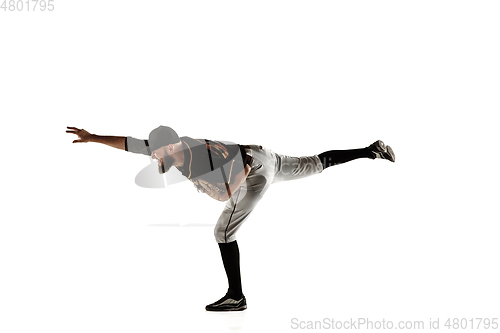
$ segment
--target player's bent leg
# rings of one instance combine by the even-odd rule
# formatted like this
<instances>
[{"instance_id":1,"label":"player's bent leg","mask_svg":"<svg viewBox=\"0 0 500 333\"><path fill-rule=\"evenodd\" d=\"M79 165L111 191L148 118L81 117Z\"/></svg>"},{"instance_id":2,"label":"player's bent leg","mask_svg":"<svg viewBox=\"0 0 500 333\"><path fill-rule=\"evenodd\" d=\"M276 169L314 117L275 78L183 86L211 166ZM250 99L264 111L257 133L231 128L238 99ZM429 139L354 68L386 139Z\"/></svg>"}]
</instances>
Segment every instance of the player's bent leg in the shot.
<instances>
[{"instance_id":1,"label":"player's bent leg","mask_svg":"<svg viewBox=\"0 0 500 333\"><path fill-rule=\"evenodd\" d=\"M229 287L226 295L217 301L206 306L206 311L239 311L247 308L246 299L242 292L241 281L239 253L239 249L236 239L236 232L246 220L269 187L270 183L267 177L266 168L255 168L249 174L245 182L226 204L214 230L214 234L220 250L222 259L228 280Z\"/></svg>"},{"instance_id":2,"label":"player's bent leg","mask_svg":"<svg viewBox=\"0 0 500 333\"><path fill-rule=\"evenodd\" d=\"M264 176L260 175L251 175L250 173L245 182L236 193L234 193L231 199L227 201L224 208L214 229L214 233L217 243L226 243L234 241L236 238L236 234L241 226L247 219L257 204L262 198L265 192L268 188L270 184Z\"/></svg>"}]
</instances>

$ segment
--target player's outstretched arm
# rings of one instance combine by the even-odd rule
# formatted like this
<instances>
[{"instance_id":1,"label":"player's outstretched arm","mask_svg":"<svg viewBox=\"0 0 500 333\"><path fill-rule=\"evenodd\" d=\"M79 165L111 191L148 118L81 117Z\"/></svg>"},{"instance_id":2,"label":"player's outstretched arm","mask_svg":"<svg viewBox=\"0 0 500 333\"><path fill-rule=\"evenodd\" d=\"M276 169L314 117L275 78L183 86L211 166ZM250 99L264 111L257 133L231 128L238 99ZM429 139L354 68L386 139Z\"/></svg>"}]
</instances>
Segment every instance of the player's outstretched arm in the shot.
<instances>
[{"instance_id":1,"label":"player's outstretched arm","mask_svg":"<svg viewBox=\"0 0 500 333\"><path fill-rule=\"evenodd\" d=\"M126 137L118 136L103 136L92 134L83 129L79 129L75 127L71 127L67 126L68 130L65 132L76 134L78 137L78 139L73 141L73 143L79 143L94 142L104 144L118 149L125 150L126 141Z\"/></svg>"}]
</instances>

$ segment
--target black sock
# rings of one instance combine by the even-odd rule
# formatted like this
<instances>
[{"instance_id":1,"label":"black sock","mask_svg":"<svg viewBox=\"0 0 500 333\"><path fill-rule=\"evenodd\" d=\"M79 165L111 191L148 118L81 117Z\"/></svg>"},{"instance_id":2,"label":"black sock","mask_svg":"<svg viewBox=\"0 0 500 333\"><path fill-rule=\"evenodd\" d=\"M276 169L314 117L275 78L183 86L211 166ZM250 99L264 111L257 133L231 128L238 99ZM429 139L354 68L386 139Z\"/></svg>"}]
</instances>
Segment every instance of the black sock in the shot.
<instances>
[{"instance_id":1,"label":"black sock","mask_svg":"<svg viewBox=\"0 0 500 333\"><path fill-rule=\"evenodd\" d=\"M218 243L220 250L224 266L228 280L229 286L229 292L233 297L237 299L242 296L242 291L240 270L239 249L236 241L228 243Z\"/></svg>"},{"instance_id":2,"label":"black sock","mask_svg":"<svg viewBox=\"0 0 500 333\"><path fill-rule=\"evenodd\" d=\"M369 158L373 159L374 157L372 152L367 148L361 148L363 149L343 150L332 150L322 153L318 155L323 165L323 170L330 166L336 165L351 161L355 159L362 158Z\"/></svg>"}]
</instances>

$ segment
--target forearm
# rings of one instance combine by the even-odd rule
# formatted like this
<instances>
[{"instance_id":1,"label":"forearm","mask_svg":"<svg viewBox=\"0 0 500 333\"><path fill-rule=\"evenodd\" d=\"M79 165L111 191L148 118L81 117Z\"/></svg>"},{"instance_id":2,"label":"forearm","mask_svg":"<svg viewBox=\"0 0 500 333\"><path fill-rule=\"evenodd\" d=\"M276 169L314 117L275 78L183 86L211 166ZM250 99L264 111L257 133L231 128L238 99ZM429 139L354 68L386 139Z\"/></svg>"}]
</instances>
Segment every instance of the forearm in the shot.
<instances>
[{"instance_id":1,"label":"forearm","mask_svg":"<svg viewBox=\"0 0 500 333\"><path fill-rule=\"evenodd\" d=\"M92 134L90 137L89 142L94 142L104 144L118 149L125 150L125 147L126 137L118 136L103 136Z\"/></svg>"}]
</instances>

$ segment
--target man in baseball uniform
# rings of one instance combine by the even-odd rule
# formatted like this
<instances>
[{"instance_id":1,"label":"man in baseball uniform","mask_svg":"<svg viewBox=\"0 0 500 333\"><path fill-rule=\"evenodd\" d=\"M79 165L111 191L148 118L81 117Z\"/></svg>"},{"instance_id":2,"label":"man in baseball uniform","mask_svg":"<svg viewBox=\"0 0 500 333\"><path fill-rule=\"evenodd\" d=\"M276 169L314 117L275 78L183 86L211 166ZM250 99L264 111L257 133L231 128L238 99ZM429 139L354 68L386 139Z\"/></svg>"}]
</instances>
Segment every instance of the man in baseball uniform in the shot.
<instances>
[{"instance_id":1,"label":"man in baseball uniform","mask_svg":"<svg viewBox=\"0 0 500 333\"><path fill-rule=\"evenodd\" d=\"M95 142L134 153L147 155L158 161L159 174L167 173L173 165L202 192L217 200L227 202L214 229L215 239L219 247L229 286L227 293L219 300L206 306L206 311L239 311L248 308L242 290L240 271L239 249L236 239L236 233L272 183L303 178L320 173L328 167L361 158L384 159L395 163L395 155L392 149L379 140L365 148L348 150L333 150L310 156L294 157L278 154L265 147L257 145L242 145L226 142L198 139L185 136L181 137L171 127L161 126L150 132L148 140L117 136L99 136L71 126L66 132L78 135L78 139L72 143Z\"/></svg>"}]
</instances>

